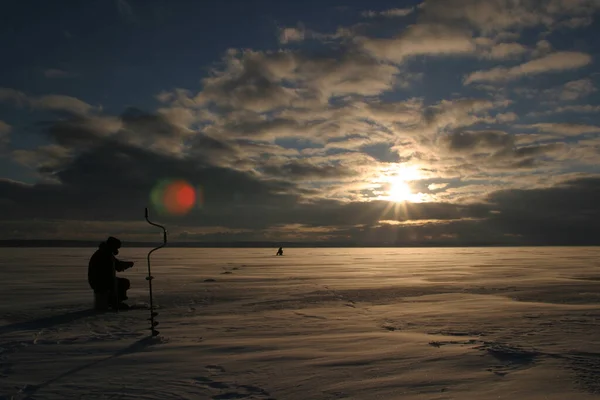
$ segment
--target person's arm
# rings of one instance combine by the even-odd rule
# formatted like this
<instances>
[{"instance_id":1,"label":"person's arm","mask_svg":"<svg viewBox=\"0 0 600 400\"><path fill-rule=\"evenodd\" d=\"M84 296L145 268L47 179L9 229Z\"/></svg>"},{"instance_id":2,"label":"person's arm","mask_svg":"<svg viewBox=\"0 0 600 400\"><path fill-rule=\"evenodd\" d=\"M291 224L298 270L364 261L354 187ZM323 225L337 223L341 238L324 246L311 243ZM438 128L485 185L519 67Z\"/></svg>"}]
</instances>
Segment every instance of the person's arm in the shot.
<instances>
[{"instance_id":1,"label":"person's arm","mask_svg":"<svg viewBox=\"0 0 600 400\"><path fill-rule=\"evenodd\" d=\"M127 261L122 261L115 258L115 270L119 272L121 272L129 268L133 267L134 263L135 262Z\"/></svg>"}]
</instances>

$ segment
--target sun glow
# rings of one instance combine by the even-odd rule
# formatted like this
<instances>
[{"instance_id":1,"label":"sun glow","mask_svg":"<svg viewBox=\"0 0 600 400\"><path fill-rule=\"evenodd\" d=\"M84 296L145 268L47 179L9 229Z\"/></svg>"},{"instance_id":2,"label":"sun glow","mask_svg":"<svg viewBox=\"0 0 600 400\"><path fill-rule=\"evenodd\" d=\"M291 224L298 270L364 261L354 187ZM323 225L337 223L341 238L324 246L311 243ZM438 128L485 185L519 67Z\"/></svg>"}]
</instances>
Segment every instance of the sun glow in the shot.
<instances>
[{"instance_id":1,"label":"sun glow","mask_svg":"<svg viewBox=\"0 0 600 400\"><path fill-rule=\"evenodd\" d=\"M424 194L420 193L413 193L409 182L421 179L421 177L417 168L405 167L400 167L393 175L388 178L389 185L387 200L398 203L405 202L420 202L424 201Z\"/></svg>"},{"instance_id":2,"label":"sun glow","mask_svg":"<svg viewBox=\"0 0 600 400\"><path fill-rule=\"evenodd\" d=\"M388 195L389 200L396 202L410 201L413 196L413 194L409 185L401 179L396 179L398 180L392 182L389 191L389 197Z\"/></svg>"}]
</instances>

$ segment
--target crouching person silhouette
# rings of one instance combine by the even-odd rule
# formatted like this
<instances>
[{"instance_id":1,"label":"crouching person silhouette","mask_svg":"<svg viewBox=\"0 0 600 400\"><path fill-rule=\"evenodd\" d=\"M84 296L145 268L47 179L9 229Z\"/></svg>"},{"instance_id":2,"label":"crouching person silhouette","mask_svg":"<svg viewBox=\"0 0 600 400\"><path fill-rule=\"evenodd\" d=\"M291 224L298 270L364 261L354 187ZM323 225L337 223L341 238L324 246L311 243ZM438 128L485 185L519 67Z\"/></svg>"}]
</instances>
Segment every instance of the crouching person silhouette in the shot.
<instances>
[{"instance_id":1,"label":"crouching person silhouette","mask_svg":"<svg viewBox=\"0 0 600 400\"><path fill-rule=\"evenodd\" d=\"M127 309L130 307L122 301L127 300L127 291L130 287L130 281L125 278L116 277L116 272L121 272L133 266L134 262L121 261L115 257L119 252L121 245L121 240L111 236L104 242L100 243L99 247L91 257L89 261L88 270L88 283L94 292L95 302L95 308L99 310L105 310L109 308L116 309Z\"/></svg>"}]
</instances>

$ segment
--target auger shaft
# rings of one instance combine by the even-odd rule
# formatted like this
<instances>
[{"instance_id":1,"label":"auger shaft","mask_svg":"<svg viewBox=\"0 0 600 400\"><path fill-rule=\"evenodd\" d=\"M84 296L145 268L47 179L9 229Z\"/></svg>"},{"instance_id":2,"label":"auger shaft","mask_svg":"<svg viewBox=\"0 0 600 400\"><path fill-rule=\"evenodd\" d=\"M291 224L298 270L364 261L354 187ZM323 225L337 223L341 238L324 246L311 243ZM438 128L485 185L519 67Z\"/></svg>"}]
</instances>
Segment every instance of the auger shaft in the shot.
<instances>
[{"instance_id":1,"label":"auger shaft","mask_svg":"<svg viewBox=\"0 0 600 400\"><path fill-rule=\"evenodd\" d=\"M159 228L163 230L163 243L159 246L154 248L148 253L147 257L148 275L146 278L149 284L149 292L150 312L150 316L149 320L151 325L149 329L151 330L152 336L156 336L160 333L154 328L158 325L158 321L155 321L155 317L159 314L154 311L153 295L152 290L152 281L154 278L151 273L151 264L150 257L153 252L167 245L167 232L164 226L154 223L149 220L148 211L148 207L145 210L145 218L148 223Z\"/></svg>"}]
</instances>

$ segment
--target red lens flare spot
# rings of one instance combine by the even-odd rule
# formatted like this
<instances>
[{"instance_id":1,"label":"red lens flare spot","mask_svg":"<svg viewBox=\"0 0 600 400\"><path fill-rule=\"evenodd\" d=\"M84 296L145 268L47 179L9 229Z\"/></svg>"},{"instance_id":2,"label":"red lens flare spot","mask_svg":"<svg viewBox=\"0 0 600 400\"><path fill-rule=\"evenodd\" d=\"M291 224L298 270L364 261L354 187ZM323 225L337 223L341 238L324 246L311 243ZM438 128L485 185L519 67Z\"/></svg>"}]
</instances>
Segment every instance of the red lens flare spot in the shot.
<instances>
[{"instance_id":1,"label":"red lens flare spot","mask_svg":"<svg viewBox=\"0 0 600 400\"><path fill-rule=\"evenodd\" d=\"M163 204L167 212L174 215L182 215L188 213L195 204L196 202L196 193L194 188L185 181L176 181L167 185L164 191L163 198Z\"/></svg>"}]
</instances>

